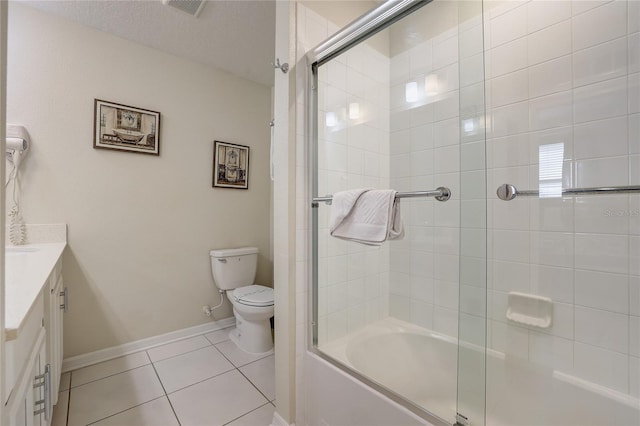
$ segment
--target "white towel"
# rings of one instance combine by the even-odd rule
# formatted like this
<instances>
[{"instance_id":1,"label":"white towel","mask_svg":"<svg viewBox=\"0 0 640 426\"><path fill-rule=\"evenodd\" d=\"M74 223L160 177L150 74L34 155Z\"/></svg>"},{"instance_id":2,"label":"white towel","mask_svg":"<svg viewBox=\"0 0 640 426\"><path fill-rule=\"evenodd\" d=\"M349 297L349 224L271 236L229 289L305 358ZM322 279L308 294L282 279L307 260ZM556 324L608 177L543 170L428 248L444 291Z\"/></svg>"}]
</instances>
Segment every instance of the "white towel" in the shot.
<instances>
[{"instance_id":1,"label":"white towel","mask_svg":"<svg viewBox=\"0 0 640 426\"><path fill-rule=\"evenodd\" d=\"M330 234L335 237L364 244L378 246L388 239L401 239L404 235L399 203L396 199L396 191L390 190L357 189L338 192L333 195L330 223Z\"/></svg>"}]
</instances>

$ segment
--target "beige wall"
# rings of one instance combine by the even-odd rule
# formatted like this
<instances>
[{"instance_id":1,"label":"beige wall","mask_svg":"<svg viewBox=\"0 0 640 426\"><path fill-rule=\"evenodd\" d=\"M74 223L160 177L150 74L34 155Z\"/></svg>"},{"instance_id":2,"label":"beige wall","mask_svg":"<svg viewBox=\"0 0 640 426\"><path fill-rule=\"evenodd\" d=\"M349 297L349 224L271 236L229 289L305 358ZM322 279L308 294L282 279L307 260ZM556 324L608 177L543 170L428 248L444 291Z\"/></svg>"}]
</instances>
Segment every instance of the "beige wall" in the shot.
<instances>
[{"instance_id":1,"label":"beige wall","mask_svg":"<svg viewBox=\"0 0 640 426\"><path fill-rule=\"evenodd\" d=\"M257 282L272 285L272 269L269 257L269 150L270 88L91 29L12 3L10 9L7 122L26 125L32 137L32 150L23 164L23 213L26 223L68 223L70 243L64 258L64 278L70 290L70 309L65 318L65 358L210 321L201 311L201 305L218 303L219 298L211 278L209 249L253 245L261 249ZM160 157L92 149L94 97L162 112ZM213 139L251 146L249 190L211 189ZM215 315L215 320L232 315L228 301Z\"/></svg>"}]
</instances>

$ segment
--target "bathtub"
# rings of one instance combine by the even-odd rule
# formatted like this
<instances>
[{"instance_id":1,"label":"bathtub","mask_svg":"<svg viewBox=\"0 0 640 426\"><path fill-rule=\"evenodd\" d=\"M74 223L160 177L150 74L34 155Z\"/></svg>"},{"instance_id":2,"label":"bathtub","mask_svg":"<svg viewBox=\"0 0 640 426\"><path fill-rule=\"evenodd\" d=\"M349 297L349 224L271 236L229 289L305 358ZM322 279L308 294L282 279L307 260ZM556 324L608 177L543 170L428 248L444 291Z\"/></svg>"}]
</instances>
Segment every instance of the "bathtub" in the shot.
<instances>
[{"instance_id":1,"label":"bathtub","mask_svg":"<svg viewBox=\"0 0 640 426\"><path fill-rule=\"evenodd\" d=\"M458 349L457 340L393 318L388 318L372 324L352 334L319 347L321 351L347 366L451 424L455 423L458 389ZM537 425L559 426L574 425L640 425L640 403L638 399L553 369L508 356L490 349L486 354L486 424L494 426ZM467 370L478 376L471 379L471 385L479 386L461 403L461 410L469 419L471 425L483 423L482 367L484 363L483 348L467 344L463 346L465 365L475 362L476 366ZM470 377L461 377L461 385L469 390Z\"/></svg>"}]
</instances>

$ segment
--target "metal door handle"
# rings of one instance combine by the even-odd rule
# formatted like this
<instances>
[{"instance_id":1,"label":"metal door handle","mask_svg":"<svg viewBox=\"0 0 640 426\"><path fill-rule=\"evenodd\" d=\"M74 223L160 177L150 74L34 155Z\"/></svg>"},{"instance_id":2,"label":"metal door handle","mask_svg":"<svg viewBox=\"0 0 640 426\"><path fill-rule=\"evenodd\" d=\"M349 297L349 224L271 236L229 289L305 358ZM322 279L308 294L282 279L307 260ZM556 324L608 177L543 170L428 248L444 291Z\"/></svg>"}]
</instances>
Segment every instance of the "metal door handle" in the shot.
<instances>
[{"instance_id":1,"label":"metal door handle","mask_svg":"<svg viewBox=\"0 0 640 426\"><path fill-rule=\"evenodd\" d=\"M69 311L68 310L68 289L66 286L63 291L59 293L59 296L63 296L64 297L63 302L64 303L60 305L60 309L61 309L65 312Z\"/></svg>"}]
</instances>

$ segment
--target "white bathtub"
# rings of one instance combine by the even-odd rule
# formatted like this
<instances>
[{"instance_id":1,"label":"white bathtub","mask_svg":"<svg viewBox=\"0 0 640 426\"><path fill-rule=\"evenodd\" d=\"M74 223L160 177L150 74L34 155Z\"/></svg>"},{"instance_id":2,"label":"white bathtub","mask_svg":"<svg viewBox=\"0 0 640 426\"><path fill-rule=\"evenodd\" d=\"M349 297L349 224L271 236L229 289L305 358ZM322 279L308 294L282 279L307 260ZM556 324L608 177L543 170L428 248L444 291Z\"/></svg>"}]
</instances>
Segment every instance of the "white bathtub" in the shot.
<instances>
[{"instance_id":1,"label":"white bathtub","mask_svg":"<svg viewBox=\"0 0 640 426\"><path fill-rule=\"evenodd\" d=\"M391 318L367 326L357 332L322 346L320 350L341 362L450 423L454 423L457 403L458 340ZM499 352L488 351L486 367L486 424L494 426L535 425L563 426L570 425L613 425L640 426L640 403L638 399L549 368L505 356ZM470 380L466 377L461 378L461 384L468 390L477 384L480 388L469 393L461 410L468 416L472 425L482 424L482 360L483 349L465 345L465 363L476 362L478 366L468 369L478 376Z\"/></svg>"}]
</instances>

